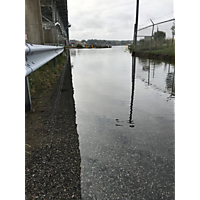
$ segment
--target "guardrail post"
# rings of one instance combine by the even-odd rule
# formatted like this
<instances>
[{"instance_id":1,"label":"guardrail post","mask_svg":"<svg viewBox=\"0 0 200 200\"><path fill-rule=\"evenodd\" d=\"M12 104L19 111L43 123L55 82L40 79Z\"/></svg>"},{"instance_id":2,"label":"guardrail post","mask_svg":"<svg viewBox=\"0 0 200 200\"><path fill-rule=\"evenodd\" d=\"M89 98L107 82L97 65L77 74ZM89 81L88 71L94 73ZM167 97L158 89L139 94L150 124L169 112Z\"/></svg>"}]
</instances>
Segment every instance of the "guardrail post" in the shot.
<instances>
[{"instance_id":1,"label":"guardrail post","mask_svg":"<svg viewBox=\"0 0 200 200\"><path fill-rule=\"evenodd\" d=\"M27 75L25 78L25 109L26 111L31 110L32 110L31 96L30 93L29 80Z\"/></svg>"}]
</instances>

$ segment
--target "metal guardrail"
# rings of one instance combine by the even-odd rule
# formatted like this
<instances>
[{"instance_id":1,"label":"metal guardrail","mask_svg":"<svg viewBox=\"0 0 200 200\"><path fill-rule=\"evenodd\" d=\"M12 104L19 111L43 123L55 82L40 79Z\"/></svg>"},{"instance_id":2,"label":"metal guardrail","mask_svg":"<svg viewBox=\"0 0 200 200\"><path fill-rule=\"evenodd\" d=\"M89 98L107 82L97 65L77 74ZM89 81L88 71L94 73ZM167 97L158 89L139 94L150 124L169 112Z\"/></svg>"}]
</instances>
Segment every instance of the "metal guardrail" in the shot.
<instances>
[{"instance_id":1,"label":"metal guardrail","mask_svg":"<svg viewBox=\"0 0 200 200\"><path fill-rule=\"evenodd\" d=\"M64 47L62 46L56 46L38 45L25 43L25 109L28 110L32 110L32 105L30 92L28 76L30 74L60 54L64 51Z\"/></svg>"},{"instance_id":2,"label":"metal guardrail","mask_svg":"<svg viewBox=\"0 0 200 200\"><path fill-rule=\"evenodd\" d=\"M38 45L25 43L25 77L39 68L45 64L49 61L54 58L60 54L64 51L64 47L62 46L56 46Z\"/></svg>"}]
</instances>

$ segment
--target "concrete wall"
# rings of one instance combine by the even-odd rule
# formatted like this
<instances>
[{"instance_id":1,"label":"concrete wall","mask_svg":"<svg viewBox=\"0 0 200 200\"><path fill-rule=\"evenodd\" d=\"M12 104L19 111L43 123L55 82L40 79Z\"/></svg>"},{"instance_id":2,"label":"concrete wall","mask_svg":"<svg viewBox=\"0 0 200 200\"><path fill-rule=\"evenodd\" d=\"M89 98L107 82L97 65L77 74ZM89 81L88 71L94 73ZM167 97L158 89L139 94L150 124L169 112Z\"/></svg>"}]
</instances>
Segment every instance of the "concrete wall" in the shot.
<instances>
[{"instance_id":1,"label":"concrete wall","mask_svg":"<svg viewBox=\"0 0 200 200\"><path fill-rule=\"evenodd\" d=\"M45 29L43 30L44 34L44 38L45 44L52 44L54 45L59 43L58 39L59 35L58 37L58 32L56 28L55 26L55 28L51 27L51 29Z\"/></svg>"},{"instance_id":2,"label":"concrete wall","mask_svg":"<svg viewBox=\"0 0 200 200\"><path fill-rule=\"evenodd\" d=\"M44 44L44 38L42 25L41 10L40 4L40 0L25 0L25 34L27 34L27 41L28 43L39 44Z\"/></svg>"},{"instance_id":3,"label":"concrete wall","mask_svg":"<svg viewBox=\"0 0 200 200\"><path fill-rule=\"evenodd\" d=\"M42 25L42 20L41 11L40 0L25 0L25 33L27 36L27 43L38 44L43 44L41 45L47 44L51 45L51 44L55 45L56 44L61 44L66 45L66 39L68 38L64 38L61 34L60 30L56 26L52 26L52 23L47 22L44 22L46 23ZM48 28L48 23L49 23L49 27ZM46 28L48 29L43 29Z\"/></svg>"}]
</instances>

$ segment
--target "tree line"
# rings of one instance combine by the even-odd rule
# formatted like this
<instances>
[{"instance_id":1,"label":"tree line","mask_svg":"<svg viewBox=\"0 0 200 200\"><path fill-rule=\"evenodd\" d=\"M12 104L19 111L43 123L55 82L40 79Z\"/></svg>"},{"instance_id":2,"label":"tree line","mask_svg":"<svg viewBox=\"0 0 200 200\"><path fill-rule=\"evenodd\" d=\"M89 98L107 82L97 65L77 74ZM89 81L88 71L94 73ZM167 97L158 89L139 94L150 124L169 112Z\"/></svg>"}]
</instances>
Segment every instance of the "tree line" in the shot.
<instances>
[{"instance_id":1,"label":"tree line","mask_svg":"<svg viewBox=\"0 0 200 200\"><path fill-rule=\"evenodd\" d=\"M77 45L79 43L83 45L91 45L106 46L114 46L127 45L132 43L132 40L120 40L122 41L118 40L104 40L92 39L84 40L84 39L80 41L76 40L70 40L70 43L74 43L74 45Z\"/></svg>"}]
</instances>

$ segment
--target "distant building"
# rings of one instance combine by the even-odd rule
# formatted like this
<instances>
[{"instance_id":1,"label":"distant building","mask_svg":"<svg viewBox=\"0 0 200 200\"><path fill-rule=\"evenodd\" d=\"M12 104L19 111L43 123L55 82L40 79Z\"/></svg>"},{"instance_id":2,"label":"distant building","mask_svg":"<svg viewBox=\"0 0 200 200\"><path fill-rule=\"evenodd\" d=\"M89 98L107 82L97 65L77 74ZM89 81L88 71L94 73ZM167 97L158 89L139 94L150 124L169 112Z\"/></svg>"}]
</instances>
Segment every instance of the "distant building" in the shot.
<instances>
[{"instance_id":1,"label":"distant building","mask_svg":"<svg viewBox=\"0 0 200 200\"><path fill-rule=\"evenodd\" d=\"M70 40L70 44L74 43L73 44L73 46L76 46L78 41L76 40Z\"/></svg>"}]
</instances>

